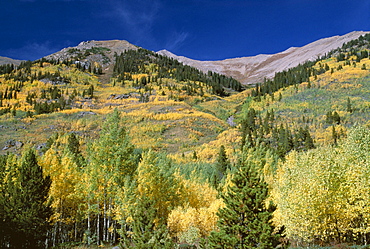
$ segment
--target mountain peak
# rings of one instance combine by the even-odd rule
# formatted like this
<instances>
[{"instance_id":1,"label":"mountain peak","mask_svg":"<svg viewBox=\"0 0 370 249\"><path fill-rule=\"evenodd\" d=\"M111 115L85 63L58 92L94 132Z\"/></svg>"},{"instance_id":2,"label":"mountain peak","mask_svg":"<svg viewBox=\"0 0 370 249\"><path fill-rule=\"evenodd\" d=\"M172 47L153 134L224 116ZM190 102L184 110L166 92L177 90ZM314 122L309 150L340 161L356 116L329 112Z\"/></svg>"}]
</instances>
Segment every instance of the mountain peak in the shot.
<instances>
[{"instance_id":1,"label":"mountain peak","mask_svg":"<svg viewBox=\"0 0 370 249\"><path fill-rule=\"evenodd\" d=\"M106 40L98 41L92 40L90 41L84 41L80 42L77 46L73 47L69 47L65 48L60 51L45 57L48 59L61 60L66 60L75 59L77 60L91 63L92 62L97 62L103 66L107 66L111 64L114 60L114 54L119 54L127 50L135 50L139 48L125 40Z\"/></svg>"},{"instance_id":2,"label":"mountain peak","mask_svg":"<svg viewBox=\"0 0 370 249\"><path fill-rule=\"evenodd\" d=\"M183 56L178 56L166 50L161 50L158 53L174 58L188 65L193 66L204 72L211 71L233 77L244 84L251 84L263 81L264 78L272 78L276 72L279 72L296 66L310 60L314 60L352 40L359 38L360 36L370 33L363 31L354 31L341 36L334 36L317 40L302 47L291 47L284 51L274 54L261 54L254 56L229 59L218 61L200 61L187 58Z\"/></svg>"},{"instance_id":3,"label":"mountain peak","mask_svg":"<svg viewBox=\"0 0 370 249\"><path fill-rule=\"evenodd\" d=\"M89 49L93 47L106 47L110 49L116 50L122 52L125 50L132 49L137 49L137 46L134 45L125 40L102 40L100 41L93 40L89 41L84 41L79 44L75 47L77 48L84 49Z\"/></svg>"},{"instance_id":4,"label":"mountain peak","mask_svg":"<svg viewBox=\"0 0 370 249\"><path fill-rule=\"evenodd\" d=\"M162 50L158 51L155 53L165 56L173 58L178 56L173 53L165 49Z\"/></svg>"}]
</instances>

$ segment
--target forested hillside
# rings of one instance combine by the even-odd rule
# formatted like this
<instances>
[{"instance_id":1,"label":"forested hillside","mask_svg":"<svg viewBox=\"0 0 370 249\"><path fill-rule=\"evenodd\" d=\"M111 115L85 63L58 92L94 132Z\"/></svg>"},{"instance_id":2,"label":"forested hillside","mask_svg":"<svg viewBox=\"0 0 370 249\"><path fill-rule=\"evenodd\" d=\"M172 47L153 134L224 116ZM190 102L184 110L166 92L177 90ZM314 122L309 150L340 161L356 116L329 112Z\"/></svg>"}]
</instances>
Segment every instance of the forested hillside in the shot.
<instances>
[{"instance_id":1,"label":"forested hillside","mask_svg":"<svg viewBox=\"0 0 370 249\"><path fill-rule=\"evenodd\" d=\"M3 146L0 159L0 245L5 248L30 248L119 245L123 248L267 248L343 244L359 246L367 245L370 238L368 210L370 199L368 195L370 160L370 65L369 54L370 34L350 42L322 57L283 72L276 73L275 77L245 89L236 80L211 72L205 74L194 68L144 49L128 50L115 55L115 62L110 67L96 61L87 63L78 57L63 60L53 59L23 62L19 66L5 65L0 67L0 142ZM90 57L97 53L101 59L110 48L88 48ZM79 51L78 55L85 56L87 51Z\"/></svg>"}]
</instances>

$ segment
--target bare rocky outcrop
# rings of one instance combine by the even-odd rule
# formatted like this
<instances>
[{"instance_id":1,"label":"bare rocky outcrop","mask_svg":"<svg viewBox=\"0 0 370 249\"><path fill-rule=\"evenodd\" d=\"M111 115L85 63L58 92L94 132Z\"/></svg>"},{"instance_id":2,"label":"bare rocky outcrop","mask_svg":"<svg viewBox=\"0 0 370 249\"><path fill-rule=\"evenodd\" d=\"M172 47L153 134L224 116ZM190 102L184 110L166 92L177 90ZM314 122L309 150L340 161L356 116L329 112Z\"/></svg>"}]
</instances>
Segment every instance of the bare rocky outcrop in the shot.
<instances>
[{"instance_id":1,"label":"bare rocky outcrop","mask_svg":"<svg viewBox=\"0 0 370 249\"><path fill-rule=\"evenodd\" d=\"M10 139L6 141L5 144L5 145L2 150L7 150L14 147L17 149L21 149L19 148L23 147L23 143L21 141L17 141L13 139Z\"/></svg>"},{"instance_id":2,"label":"bare rocky outcrop","mask_svg":"<svg viewBox=\"0 0 370 249\"><path fill-rule=\"evenodd\" d=\"M61 61L66 60L70 60L76 58L75 63L79 63L88 67L91 63L96 62L104 67L114 64L114 57L115 53L119 54L127 50L134 50L138 49L138 47L124 40L117 40L97 41L93 40L91 41L86 41L82 42L75 47L71 47L65 48L55 53L45 57L47 59L59 60Z\"/></svg>"},{"instance_id":3,"label":"bare rocky outcrop","mask_svg":"<svg viewBox=\"0 0 370 249\"><path fill-rule=\"evenodd\" d=\"M218 61L200 61L187 58L183 56L178 56L166 50L162 50L157 53L176 59L185 64L195 67L204 72L212 71L232 77L238 80L243 84L251 84L263 81L264 78L272 78L276 72L279 72L296 66L310 60L314 60L328 52L341 46L345 43L355 39L369 32L357 31L340 36L335 36L318 40L302 47L292 47L282 52L275 54L262 54L254 56L229 59Z\"/></svg>"},{"instance_id":4,"label":"bare rocky outcrop","mask_svg":"<svg viewBox=\"0 0 370 249\"><path fill-rule=\"evenodd\" d=\"M90 111L82 111L80 112L79 112L77 116L80 118L85 116L88 115L98 115L94 112Z\"/></svg>"}]
</instances>

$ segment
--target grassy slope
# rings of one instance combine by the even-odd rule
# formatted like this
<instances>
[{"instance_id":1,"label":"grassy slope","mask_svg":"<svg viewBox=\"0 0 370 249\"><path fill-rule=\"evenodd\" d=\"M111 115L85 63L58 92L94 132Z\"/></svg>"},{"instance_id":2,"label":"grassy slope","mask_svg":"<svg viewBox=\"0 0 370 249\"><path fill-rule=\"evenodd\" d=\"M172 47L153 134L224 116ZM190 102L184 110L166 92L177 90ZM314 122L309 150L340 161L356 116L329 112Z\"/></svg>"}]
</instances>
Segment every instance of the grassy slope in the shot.
<instances>
[{"instance_id":1,"label":"grassy slope","mask_svg":"<svg viewBox=\"0 0 370 249\"><path fill-rule=\"evenodd\" d=\"M337 62L332 58L320 63L328 63L331 68L335 68L334 73L329 71L321 75L316 79L311 76L311 88L306 81L296 88L292 86L275 93L275 102L268 97L260 102L248 101L248 107L252 107L263 113L268 110L274 110L276 116L280 122L287 123L292 127L297 128L308 125L317 143L330 143L331 137L331 130L326 122L326 114L330 111L332 112L337 111L341 119L341 124L337 128L345 130L356 123L370 125L370 69L370 63L369 59L364 59L354 67L353 65L347 66L343 66L343 70L336 70L339 65L343 65L343 62ZM348 97L354 110L352 113L347 111L347 105ZM360 65L366 64L367 70L362 70ZM282 95L281 101L276 101L278 94Z\"/></svg>"},{"instance_id":2,"label":"grassy slope","mask_svg":"<svg viewBox=\"0 0 370 249\"><path fill-rule=\"evenodd\" d=\"M327 63L331 68L335 68L334 73L327 72L316 79L311 78L311 89L307 83L302 83L298 88L290 87L275 93L275 102L268 97L260 102L251 101L248 97L249 90L224 98L207 95L202 98L194 96L186 96L183 92L178 94L185 97L184 101L167 100L171 93L166 90L164 97L161 90L157 85L153 85L153 92L149 103L140 103L136 97L116 100L110 98L111 94L121 94L139 92L129 84L113 87L104 74L102 82L94 75L79 71L72 67L56 66L49 65L42 68L36 66L32 68L33 72L44 71L54 72L59 69L61 75L69 76L72 80L71 84L59 87L70 92L74 89L80 92L88 87L83 83L88 82L95 87L95 98L91 100L78 98L72 110L67 110L57 113L37 115L32 118L25 118L25 111L32 108L25 101L26 93L45 89L52 85L36 81L32 84L27 84L18 95L19 106L16 118L8 114L0 116L0 147L9 139L13 139L37 145L45 142L48 137L55 132L76 132L86 138L93 138L98 133L105 114L111 111L115 106L123 112L123 122L131 137L134 144L141 148L151 148L157 150L163 150L177 155L184 154L190 158L191 151L197 151L201 159L212 161L217 153L220 145L226 143L229 152L237 148L239 141L239 133L237 129L232 128L225 122L230 115L235 115L236 120L240 120L248 108L252 107L262 112L273 109L279 122L287 122L293 127L308 125L317 143L325 143L330 141L330 130L325 122L325 116L328 111L337 111L343 120L342 124L344 129L356 122L369 125L370 89L370 81L369 70L360 70L363 64L370 69L370 63L369 59L364 59L355 66L345 66L339 71L335 70L339 64L335 59L329 59L321 63ZM346 111L348 96L355 110L352 114ZM11 83L0 77L1 82L0 90ZM278 94L282 93L282 101L276 101ZM81 115L87 111L92 111L98 115L89 114ZM165 83L178 84L170 81ZM0 152L5 153L13 149ZM302 120L303 115L307 121Z\"/></svg>"},{"instance_id":3,"label":"grassy slope","mask_svg":"<svg viewBox=\"0 0 370 249\"><path fill-rule=\"evenodd\" d=\"M200 111L194 108L188 103L197 102L197 97L187 96L182 92L176 94L185 97L185 101L178 101L168 100L169 90L160 90L157 86L153 85L153 90L149 103L141 103L138 98L140 90L131 86L129 81L124 87L120 86L113 87L111 82L107 82L106 75L102 76L102 82L94 75L76 70L73 66L69 67L57 65L57 66L45 64L44 67L32 66L32 73L45 72L53 73L59 71L61 75L71 78L71 84L57 85L64 93L65 98L68 99L67 90L70 94L74 90L80 93L88 88L87 82L93 85L95 89L93 99L76 98L71 109L49 114L36 115L32 118L26 117L26 110L33 111L33 107L24 101L28 92L35 92L39 95L41 90L52 86L52 84L39 81L27 82L18 95L17 100L4 100L4 106L18 104L16 118L10 114L0 115L0 149L4 147L6 142L10 139L33 144L37 146L45 142L49 136L55 132L74 132L88 139L94 137L98 132L105 115L116 108L122 111L123 123L132 138L133 143L143 149L151 148L155 150L164 150L171 153L192 151L201 144L209 142L215 138L222 131L228 128L227 123L211 114ZM6 87L10 87L13 82L5 80L2 76L0 90L4 92ZM127 99L113 99L112 94L116 95L132 93L134 95ZM15 150L14 146L12 149L0 152L4 153ZM214 98L207 94L204 98Z\"/></svg>"}]
</instances>

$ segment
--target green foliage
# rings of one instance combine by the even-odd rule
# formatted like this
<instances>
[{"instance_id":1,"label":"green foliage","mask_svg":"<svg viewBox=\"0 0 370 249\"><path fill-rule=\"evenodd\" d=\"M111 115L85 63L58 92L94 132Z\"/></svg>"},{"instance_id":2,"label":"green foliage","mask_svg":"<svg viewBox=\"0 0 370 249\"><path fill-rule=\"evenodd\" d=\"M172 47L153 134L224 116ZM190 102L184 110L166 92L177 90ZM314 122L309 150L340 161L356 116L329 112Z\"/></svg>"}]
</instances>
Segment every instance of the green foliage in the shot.
<instances>
[{"instance_id":1,"label":"green foliage","mask_svg":"<svg viewBox=\"0 0 370 249\"><path fill-rule=\"evenodd\" d=\"M136 171L138 160L138 156L126 132L125 128L120 125L120 114L116 108L107 118L102 127L99 138L90 144L87 153L87 164L84 170L86 176L84 188L88 193L86 197L88 203L88 216L97 216L97 222L99 225L101 213L105 217L102 223L102 228L98 225L96 226L97 244L107 240L106 236L101 236L108 234L108 222L113 218L114 210L116 203L120 203L120 198L123 195L125 182L129 181L133 176Z\"/></svg>"},{"instance_id":2,"label":"green foliage","mask_svg":"<svg viewBox=\"0 0 370 249\"><path fill-rule=\"evenodd\" d=\"M334 124L340 124L341 120L339 114L335 111L333 112L328 112L326 116L326 123L331 125ZM348 105L347 103L347 107L348 109Z\"/></svg>"},{"instance_id":3,"label":"green foliage","mask_svg":"<svg viewBox=\"0 0 370 249\"><path fill-rule=\"evenodd\" d=\"M158 154L152 151L149 151L143 154L142 159L138 166L137 173L138 190L140 194L150 198L156 210L157 219L163 222L167 219L169 213L176 205L181 205L182 201L180 198L181 188L180 179L176 178L172 169L170 160L166 156Z\"/></svg>"},{"instance_id":4,"label":"green foliage","mask_svg":"<svg viewBox=\"0 0 370 249\"><path fill-rule=\"evenodd\" d=\"M134 245L138 248L172 247L165 227L169 213L180 207L190 212L182 212L182 220L175 224L191 222L178 238L195 246L200 236L207 236L217 218L213 213L221 204L204 209L212 193L217 193L208 183L216 183L220 192L229 185L229 193L224 195L226 206L220 214L219 230L214 232L210 241L214 247L233 248L235 244L252 243L252 247L271 248L271 244L261 243L275 240L270 222L273 206L267 205L267 182L278 206L274 218L281 226L285 226L290 239L298 243L304 241L325 243L340 242L367 244L370 237L369 225L368 132L357 128L346 137L345 131L355 123L369 124L369 96L370 86L368 53L370 35L366 35L315 61L276 74L274 78L256 85L250 91L225 97L230 92L242 90L241 84L230 78L210 72L206 74L172 59L141 49L117 55L112 82L107 83L109 74L101 76L102 66L83 61L93 54L104 56L108 49L95 47L84 50L70 49L68 53L74 60L62 61L41 59L35 62L23 62L18 68L11 65L0 66L0 96L1 144L10 139L30 141L38 145L57 130L62 132L49 139L43 151L42 166L53 180L48 197L53 208L53 229L48 230L51 244L84 242L97 244L118 242L117 228L123 229L128 247ZM25 229L32 218L23 206L30 203L23 198L8 199L9 195L20 195L20 186L27 181L39 184L40 175L31 172L27 179L22 163L33 161L32 155L19 161L14 155L0 157L0 205L0 247L13 245L12 235L22 233L20 243L33 240ZM238 130L230 137L213 141L219 133L228 128L226 120L232 116L241 124L241 143ZM117 109L109 116L111 106L116 106L125 114L121 116ZM283 160L277 170L275 153ZM242 157L236 147L239 142L244 152ZM133 145L143 149L153 149L142 154ZM96 115L85 115L83 111L92 110ZM171 156L161 154L165 149ZM230 165L239 161L237 168ZM321 147L325 141L330 147ZM11 148L18 153L18 148Z\"/></svg>"},{"instance_id":5,"label":"green foliage","mask_svg":"<svg viewBox=\"0 0 370 249\"><path fill-rule=\"evenodd\" d=\"M3 64L5 65L0 65L0 74L8 74L12 72L14 70L15 66L12 64Z\"/></svg>"},{"instance_id":6,"label":"green foliage","mask_svg":"<svg viewBox=\"0 0 370 249\"><path fill-rule=\"evenodd\" d=\"M135 205L131 206L131 210L130 210L132 222L129 223L125 231L123 231L123 240L121 244L121 248L155 249L170 249L174 246L172 241L169 236L168 231L165 225L161 221L157 226L155 223L157 215L155 206L152 199L147 197L144 195L137 195L136 198Z\"/></svg>"},{"instance_id":7,"label":"green foliage","mask_svg":"<svg viewBox=\"0 0 370 249\"><path fill-rule=\"evenodd\" d=\"M224 87L233 89L237 91L242 91L242 85L234 79L226 76L211 72L207 74L202 73L200 70L183 64L176 60L171 58L159 55L156 53L141 48L137 50L128 50L116 57L116 62L114 68L114 73L120 80L131 79L124 73L145 73L152 74L154 69L157 76L156 78L165 78L174 79L178 81L187 82L183 89L187 91L188 95L198 92L197 89L199 89L199 94L202 95L203 89L201 85L195 84L195 82L200 82L212 88L212 93L217 95L224 96L226 95ZM140 87L144 87L149 81L145 78L141 78ZM153 66L149 67L145 66L158 65L156 70Z\"/></svg>"},{"instance_id":8,"label":"green foliage","mask_svg":"<svg viewBox=\"0 0 370 249\"><path fill-rule=\"evenodd\" d=\"M105 175L108 177L114 177L114 181L118 184L122 184L124 180L125 176L132 176L136 169L137 157L134 152L134 146L132 145L124 127L121 126L120 121L121 120L119 111L116 108L113 113L107 116L107 118L102 127L99 139L93 142L90 147L89 156L93 167L102 167L106 172L110 172L113 176Z\"/></svg>"},{"instance_id":9,"label":"green foliage","mask_svg":"<svg viewBox=\"0 0 370 249\"><path fill-rule=\"evenodd\" d=\"M260 84L256 84L256 87L252 91L251 95L256 101L260 101L261 96L266 96L267 94L271 95L279 89L309 81L309 77L312 75L318 75L325 72L325 68L321 68L323 71L317 71L313 69L313 66L316 62L309 61L305 63L296 67L280 72L276 73L272 80L266 80Z\"/></svg>"},{"instance_id":10,"label":"green foliage","mask_svg":"<svg viewBox=\"0 0 370 249\"><path fill-rule=\"evenodd\" d=\"M292 150L308 150L314 148L314 142L310 134L310 132L307 126L305 128L299 127L297 130L293 131L286 125L281 124L277 127L274 110L267 111L264 117L252 108L246 113L246 118L242 122L241 130L242 132L242 148L246 142L250 146L254 146L259 141L263 141L267 147L273 150L278 154L280 158L284 158L286 154Z\"/></svg>"},{"instance_id":11,"label":"green foliage","mask_svg":"<svg viewBox=\"0 0 370 249\"><path fill-rule=\"evenodd\" d=\"M34 150L28 149L23 154L21 159L17 162L15 156L9 156L5 165L5 160L1 160L3 172L1 172L3 181L0 187L0 208L1 212L0 222L1 232L0 239L1 247L18 248L44 248L47 232L50 227L49 223L49 219L52 213L47 201L49 191L51 183L50 178L43 175L43 170L38 164Z\"/></svg>"},{"instance_id":12,"label":"green foliage","mask_svg":"<svg viewBox=\"0 0 370 249\"><path fill-rule=\"evenodd\" d=\"M172 167L174 171L178 172L187 179L190 179L195 178L205 182L212 182L217 174L216 170L213 163L211 163L196 161L197 162L192 162L177 164L173 164Z\"/></svg>"},{"instance_id":13,"label":"green foliage","mask_svg":"<svg viewBox=\"0 0 370 249\"><path fill-rule=\"evenodd\" d=\"M212 232L209 238L211 248L274 248L278 243L280 235L274 233L274 227L271 220L274 209L272 205L267 206L266 201L268 197L268 187L263 178L259 172L264 168L266 152L262 145L258 145L257 148L252 148L244 151L238 170L233 177L232 181L233 185L229 187L227 193L223 197L226 207L219 210L219 214L218 231Z\"/></svg>"},{"instance_id":14,"label":"green foliage","mask_svg":"<svg viewBox=\"0 0 370 249\"><path fill-rule=\"evenodd\" d=\"M224 145L221 145L220 148L216 163L216 173L215 177L216 177L214 185L215 185L216 188L222 180L226 175L228 169L229 171L231 166L230 163L227 157Z\"/></svg>"}]
</instances>

